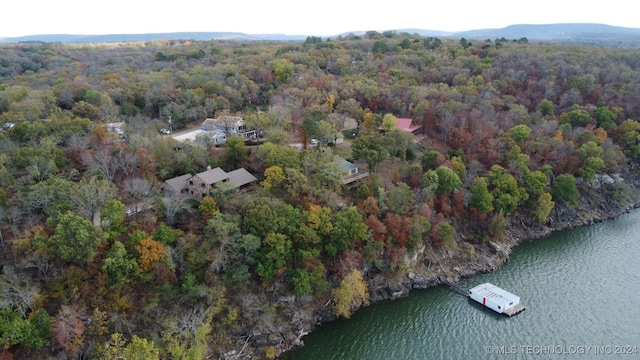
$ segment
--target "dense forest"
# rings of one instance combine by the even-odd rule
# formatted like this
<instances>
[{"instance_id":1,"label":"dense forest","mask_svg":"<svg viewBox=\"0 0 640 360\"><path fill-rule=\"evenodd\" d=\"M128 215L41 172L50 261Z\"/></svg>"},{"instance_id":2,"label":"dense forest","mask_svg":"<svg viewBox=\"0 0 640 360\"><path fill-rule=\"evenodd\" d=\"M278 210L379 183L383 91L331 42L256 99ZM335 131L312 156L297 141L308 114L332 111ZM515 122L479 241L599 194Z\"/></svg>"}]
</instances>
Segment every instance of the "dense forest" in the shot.
<instances>
[{"instance_id":1,"label":"dense forest","mask_svg":"<svg viewBox=\"0 0 640 360\"><path fill-rule=\"evenodd\" d=\"M455 259L458 264L477 262L480 255L508 241L515 226L535 232L553 227L567 212L582 213L597 198L608 206L623 206L636 194L640 141L640 50L532 43L525 39L476 41L444 39L391 32L371 32L332 39L309 37L304 42L154 41L139 43L87 44L28 43L0 45L0 355L0 359L134 359L275 358L293 345L322 318L348 317L360 307L380 297L376 286L406 277L407 272ZM204 171L209 167L230 171L243 166L259 180L250 188L235 192L221 187L199 202L180 194L165 191L164 180ZM223 146L207 142L178 142L158 130L198 129L203 120L223 115L243 116L246 126L264 135L249 142L231 134ZM370 174L355 186L344 185L338 160L351 161ZM395 127L400 118L410 118L420 129L413 134ZM125 123L122 137L108 130L110 123ZM342 133L345 143L334 141Z\"/></svg>"}]
</instances>

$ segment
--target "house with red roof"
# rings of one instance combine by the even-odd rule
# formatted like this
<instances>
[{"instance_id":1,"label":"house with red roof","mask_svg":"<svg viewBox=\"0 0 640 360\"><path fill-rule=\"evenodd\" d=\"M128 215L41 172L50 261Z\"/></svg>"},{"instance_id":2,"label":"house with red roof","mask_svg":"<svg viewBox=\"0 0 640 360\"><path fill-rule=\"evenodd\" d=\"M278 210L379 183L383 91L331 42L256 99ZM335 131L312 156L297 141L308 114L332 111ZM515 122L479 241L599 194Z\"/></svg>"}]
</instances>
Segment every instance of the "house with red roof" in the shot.
<instances>
[{"instance_id":1,"label":"house with red roof","mask_svg":"<svg viewBox=\"0 0 640 360\"><path fill-rule=\"evenodd\" d=\"M413 121L413 119L407 118L396 118L396 128L402 130L415 134L423 127L419 125L416 125Z\"/></svg>"}]
</instances>

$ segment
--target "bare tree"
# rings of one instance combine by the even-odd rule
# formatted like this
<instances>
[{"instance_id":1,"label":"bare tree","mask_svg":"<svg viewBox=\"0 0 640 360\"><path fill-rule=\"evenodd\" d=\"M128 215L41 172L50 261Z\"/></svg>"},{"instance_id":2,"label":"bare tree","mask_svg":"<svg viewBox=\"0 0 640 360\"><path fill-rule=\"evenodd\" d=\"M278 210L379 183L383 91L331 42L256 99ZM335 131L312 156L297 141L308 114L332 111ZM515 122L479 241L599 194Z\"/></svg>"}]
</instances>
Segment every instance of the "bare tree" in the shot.
<instances>
[{"instance_id":1,"label":"bare tree","mask_svg":"<svg viewBox=\"0 0 640 360\"><path fill-rule=\"evenodd\" d=\"M93 177L88 180L84 179L81 180L74 189L73 195L70 199L75 206L79 213L92 221L97 221L98 225L100 219L93 219L97 216L98 212L107 202L115 197L117 193L117 188L111 181L103 179L99 179Z\"/></svg>"},{"instance_id":2,"label":"bare tree","mask_svg":"<svg viewBox=\"0 0 640 360\"><path fill-rule=\"evenodd\" d=\"M442 132L443 140L446 146L448 141L450 132L459 122L458 115L465 108L463 104L457 101L449 101L445 103L440 105L437 111L439 118L439 127Z\"/></svg>"},{"instance_id":3,"label":"bare tree","mask_svg":"<svg viewBox=\"0 0 640 360\"><path fill-rule=\"evenodd\" d=\"M128 178L136 175L136 172L139 167L139 160L137 156L133 153L122 150L115 152L113 159L113 165L115 166L115 170L120 171L122 176L125 178Z\"/></svg>"},{"instance_id":4,"label":"bare tree","mask_svg":"<svg viewBox=\"0 0 640 360\"><path fill-rule=\"evenodd\" d=\"M23 218L25 214L22 209L18 206L13 206L7 209L5 214L10 230L14 236L14 240L18 240L18 235L19 225Z\"/></svg>"},{"instance_id":5,"label":"bare tree","mask_svg":"<svg viewBox=\"0 0 640 360\"><path fill-rule=\"evenodd\" d=\"M109 97L104 97L110 100L100 105L99 111L99 115L102 120L109 122L113 121L118 118L119 108Z\"/></svg>"},{"instance_id":6,"label":"bare tree","mask_svg":"<svg viewBox=\"0 0 640 360\"><path fill-rule=\"evenodd\" d=\"M455 114L444 114L440 119L440 128L442 129L443 133L443 140L445 145L447 144L449 137L449 135L451 131L455 125L455 120L456 122L457 118Z\"/></svg>"},{"instance_id":7,"label":"bare tree","mask_svg":"<svg viewBox=\"0 0 640 360\"><path fill-rule=\"evenodd\" d=\"M83 162L92 170L101 175L109 181L111 181L114 179L116 168L113 157L111 153L108 149L103 147L94 151L89 151L84 153L82 157Z\"/></svg>"},{"instance_id":8,"label":"bare tree","mask_svg":"<svg viewBox=\"0 0 640 360\"><path fill-rule=\"evenodd\" d=\"M211 314L208 314L209 311L200 305L190 309L178 319L177 329L176 327L175 331L179 334L185 334L189 333L197 335L199 327L202 326L208 319L210 322Z\"/></svg>"},{"instance_id":9,"label":"bare tree","mask_svg":"<svg viewBox=\"0 0 640 360\"><path fill-rule=\"evenodd\" d=\"M334 129L338 132L342 131L346 126L347 122L349 118L346 114L336 113L332 113L327 116L327 121L333 125Z\"/></svg>"},{"instance_id":10,"label":"bare tree","mask_svg":"<svg viewBox=\"0 0 640 360\"><path fill-rule=\"evenodd\" d=\"M162 198L162 202L165 218L168 224L174 225L177 220L177 217L179 213L189 208L184 196L180 194L170 194Z\"/></svg>"},{"instance_id":11,"label":"bare tree","mask_svg":"<svg viewBox=\"0 0 640 360\"><path fill-rule=\"evenodd\" d=\"M33 284L28 276L18 273L13 266L7 266L9 265L3 267L3 273L0 277L0 308L10 307L14 309L18 312L25 318L30 311L33 310L33 306L39 295L39 290L36 284Z\"/></svg>"},{"instance_id":12,"label":"bare tree","mask_svg":"<svg viewBox=\"0 0 640 360\"><path fill-rule=\"evenodd\" d=\"M148 197L151 191L151 184L148 180L136 177L132 178L124 180L124 190L129 196L133 203L135 212L138 212L140 203L147 197Z\"/></svg>"}]
</instances>

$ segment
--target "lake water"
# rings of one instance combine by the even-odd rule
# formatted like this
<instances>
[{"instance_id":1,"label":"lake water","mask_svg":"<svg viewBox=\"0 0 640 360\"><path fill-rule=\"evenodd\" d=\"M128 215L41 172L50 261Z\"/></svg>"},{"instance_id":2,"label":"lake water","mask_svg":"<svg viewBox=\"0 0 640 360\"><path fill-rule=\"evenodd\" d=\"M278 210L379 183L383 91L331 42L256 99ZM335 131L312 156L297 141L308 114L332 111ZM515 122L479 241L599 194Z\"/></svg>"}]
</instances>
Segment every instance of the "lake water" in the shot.
<instances>
[{"instance_id":1,"label":"lake water","mask_svg":"<svg viewBox=\"0 0 640 360\"><path fill-rule=\"evenodd\" d=\"M325 325L303 338L305 346L286 355L285 360L402 359L615 359L640 359L640 211L636 210L617 219L554 234L548 237L527 242L514 249L510 262L494 272L475 276L458 283L466 291L479 283L489 282L520 296L527 310L510 318L495 313L444 286L411 292L409 297L394 301L377 303L361 310L348 320L340 320Z\"/></svg>"}]
</instances>

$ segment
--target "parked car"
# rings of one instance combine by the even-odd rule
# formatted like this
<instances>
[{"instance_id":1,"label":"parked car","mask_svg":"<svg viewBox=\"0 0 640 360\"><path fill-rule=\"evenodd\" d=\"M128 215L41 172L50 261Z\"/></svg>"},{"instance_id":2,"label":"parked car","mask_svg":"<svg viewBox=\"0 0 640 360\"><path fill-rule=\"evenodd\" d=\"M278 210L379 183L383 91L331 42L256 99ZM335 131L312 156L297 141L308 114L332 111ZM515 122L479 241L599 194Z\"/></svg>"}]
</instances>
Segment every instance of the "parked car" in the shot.
<instances>
[{"instance_id":1,"label":"parked car","mask_svg":"<svg viewBox=\"0 0 640 360\"><path fill-rule=\"evenodd\" d=\"M318 144L318 140L316 139L311 139L310 142L311 145L316 145Z\"/></svg>"},{"instance_id":2,"label":"parked car","mask_svg":"<svg viewBox=\"0 0 640 360\"><path fill-rule=\"evenodd\" d=\"M165 128L161 128L163 129L160 129L160 132L163 134L167 135L171 134L171 130Z\"/></svg>"},{"instance_id":3,"label":"parked car","mask_svg":"<svg viewBox=\"0 0 640 360\"><path fill-rule=\"evenodd\" d=\"M137 207L135 208L128 208L126 211L126 215L130 216L137 213L139 213L143 210L142 209Z\"/></svg>"}]
</instances>

